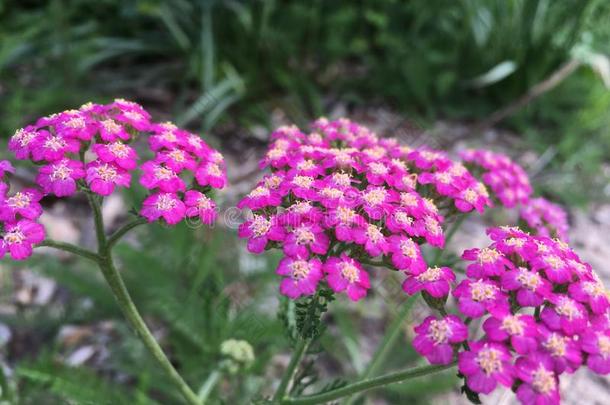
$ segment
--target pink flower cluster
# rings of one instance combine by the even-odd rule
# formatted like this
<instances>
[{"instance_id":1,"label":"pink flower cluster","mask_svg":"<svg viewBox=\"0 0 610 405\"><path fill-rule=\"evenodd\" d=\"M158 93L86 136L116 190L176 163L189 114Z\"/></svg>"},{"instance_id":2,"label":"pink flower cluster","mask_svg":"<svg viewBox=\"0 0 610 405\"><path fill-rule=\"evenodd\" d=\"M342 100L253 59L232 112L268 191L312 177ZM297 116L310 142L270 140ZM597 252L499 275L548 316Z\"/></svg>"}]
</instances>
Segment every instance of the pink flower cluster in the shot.
<instances>
[{"instance_id":1,"label":"pink flower cluster","mask_svg":"<svg viewBox=\"0 0 610 405\"><path fill-rule=\"evenodd\" d=\"M511 160L508 156L487 150L480 150L470 149L459 153L463 160L471 167L483 169L482 179L491 189L494 195L504 207L511 208L521 205L520 217L531 230L535 231L537 235L555 237L567 241L568 222L566 212L559 206L543 198L531 198L533 190L528 177L523 168Z\"/></svg>"},{"instance_id":2,"label":"pink flower cluster","mask_svg":"<svg viewBox=\"0 0 610 405\"><path fill-rule=\"evenodd\" d=\"M19 160L30 160L39 166L36 182L40 189L26 189L6 199L0 207L0 219L11 222L5 226L3 243L15 259L22 259L31 255L31 245L42 241L43 232L40 226L33 227L30 223L42 213L38 203L45 194L63 197L71 196L79 190L108 197L117 187L130 187L133 171L141 168L140 184L150 191L139 213L149 221L162 220L169 224L176 224L186 217L199 217L203 223L211 223L216 215L216 204L204 194L211 188L222 188L227 183L222 155L208 146L199 136L178 128L171 123L156 123L150 120L150 114L136 103L117 98L113 103L104 105L88 103L76 110L70 110L39 119L35 124L18 130L9 141L8 147ZM137 154L134 148L140 135L147 135L148 147L154 156L139 167ZM28 233L34 232L35 236L27 237Z\"/></svg>"},{"instance_id":3,"label":"pink flower cluster","mask_svg":"<svg viewBox=\"0 0 610 405\"><path fill-rule=\"evenodd\" d=\"M281 293L292 298L313 294L323 279L334 292L345 292L351 300L357 300L365 296L370 286L369 276L361 264L378 257L384 266L403 271L410 275L403 288L410 291L420 288L411 277L434 278L438 270L444 283L445 270L427 268L419 246L425 243L443 248L444 240L442 225L446 215L476 210L483 211L490 203L485 187L474 178L462 164L450 160L445 153L425 148L415 149L401 145L393 138L378 138L371 130L345 119L331 121L321 119L313 123L311 133L304 133L294 126L278 128L272 135L272 142L267 153L261 162L261 167L272 169L237 206L252 210L251 218L240 226L239 236L248 239L248 251L258 254L269 248L282 249L284 256L276 272L284 277L280 287ZM444 285L439 285L433 292L443 291Z\"/></svg>"},{"instance_id":4,"label":"pink flower cluster","mask_svg":"<svg viewBox=\"0 0 610 405\"><path fill-rule=\"evenodd\" d=\"M558 205L551 202L544 198L532 198L527 204L523 205L520 211L520 217L526 223L528 227L534 230L539 235L551 237L557 237L565 241L568 241L568 220L566 211Z\"/></svg>"},{"instance_id":5,"label":"pink flower cluster","mask_svg":"<svg viewBox=\"0 0 610 405\"><path fill-rule=\"evenodd\" d=\"M488 233L493 243L486 248L466 250L461 257L470 262L466 268L466 277L452 291L460 314L465 320L455 315L446 315L440 318L428 317L416 328L415 349L433 364L449 364L458 351L458 368L469 389L475 392L489 394L500 384L512 388L523 404L559 404L558 378L563 372L572 373L583 364L598 374L610 374L610 303L607 292L595 272L563 241L542 236L532 236L516 227L489 228ZM485 336L477 340L468 340L468 325L471 320L484 318L482 325ZM450 292L443 290L445 298ZM453 276L445 278L450 283ZM425 282L424 289L431 283Z\"/></svg>"},{"instance_id":6,"label":"pink flower cluster","mask_svg":"<svg viewBox=\"0 0 610 405\"><path fill-rule=\"evenodd\" d=\"M2 233L2 239L0 243L0 258L4 257L8 252L13 260L22 260L30 256L32 252L33 245L42 242L45 236L44 227L36 221L43 212L39 202L43 195L36 189L24 189L9 195L9 185L5 178L7 173L14 173L14 167L7 161L0 161L0 214L0 229Z\"/></svg>"}]
</instances>

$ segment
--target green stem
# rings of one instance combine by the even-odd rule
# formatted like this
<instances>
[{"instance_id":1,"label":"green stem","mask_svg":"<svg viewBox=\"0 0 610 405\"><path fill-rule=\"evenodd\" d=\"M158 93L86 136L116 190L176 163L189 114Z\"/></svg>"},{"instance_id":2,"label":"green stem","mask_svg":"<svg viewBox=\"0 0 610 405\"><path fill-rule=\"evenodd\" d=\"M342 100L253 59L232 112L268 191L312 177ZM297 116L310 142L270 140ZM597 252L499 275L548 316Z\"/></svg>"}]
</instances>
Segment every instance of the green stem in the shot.
<instances>
[{"instance_id":1,"label":"green stem","mask_svg":"<svg viewBox=\"0 0 610 405\"><path fill-rule=\"evenodd\" d=\"M303 405L309 405L325 403L350 395L396 383L442 371L455 366L455 361L448 365L438 365L418 367L387 374L382 376L353 383L337 389L322 393L305 396L298 398L288 398L281 401L281 404Z\"/></svg>"},{"instance_id":2,"label":"green stem","mask_svg":"<svg viewBox=\"0 0 610 405\"><path fill-rule=\"evenodd\" d=\"M108 238L107 243L107 248L110 249L128 232L134 228L140 225L147 223L147 220L144 218L137 218L129 222L124 225L116 231Z\"/></svg>"},{"instance_id":3,"label":"green stem","mask_svg":"<svg viewBox=\"0 0 610 405\"><path fill-rule=\"evenodd\" d=\"M400 334L401 328L404 322L416 300L417 295L413 295L406 300L401 306L398 313L384 335L381 342L367 367L359 378L361 380L365 380L378 371L379 366L383 363L396 341ZM346 404L350 404L357 400L358 396L355 396L346 400Z\"/></svg>"},{"instance_id":4,"label":"green stem","mask_svg":"<svg viewBox=\"0 0 610 405\"><path fill-rule=\"evenodd\" d=\"M120 274L114 264L111 255L109 255L99 262L99 266L119 305L123 313L132 326L143 343L157 361L159 365L166 373L181 392L185 399L189 404L196 405L203 404L196 395L177 372L157 342L145 323L134 304Z\"/></svg>"},{"instance_id":5,"label":"green stem","mask_svg":"<svg viewBox=\"0 0 610 405\"><path fill-rule=\"evenodd\" d=\"M214 370L208 377L204 383L201 387L198 392L198 399L204 404L207 399L213 390L213 389L218 382L221 376L221 372L218 370Z\"/></svg>"},{"instance_id":6,"label":"green stem","mask_svg":"<svg viewBox=\"0 0 610 405\"><path fill-rule=\"evenodd\" d=\"M82 257L93 261L97 263L100 259L100 256L94 252L88 250L72 244L64 242L56 241L51 239L47 239L42 242L35 247L50 247L59 250L65 251Z\"/></svg>"},{"instance_id":7,"label":"green stem","mask_svg":"<svg viewBox=\"0 0 610 405\"><path fill-rule=\"evenodd\" d=\"M98 265L101 270L104 277L112 291L121 310L145 346L157 361L159 365L165 372L182 394L187 403L191 405L201 405L203 403L185 382L173 366L148 328L136 307L130 295L120 274L116 268L112 256L112 252L106 237L104 230L104 223L99 199L91 193L86 193L93 211L94 221L98 242Z\"/></svg>"},{"instance_id":8,"label":"green stem","mask_svg":"<svg viewBox=\"0 0 610 405\"><path fill-rule=\"evenodd\" d=\"M292 380L302 359L310 344L311 339L300 339L293 353L287 368L284 374L276 392L273 398L274 401L280 401L285 395L290 383Z\"/></svg>"}]
</instances>

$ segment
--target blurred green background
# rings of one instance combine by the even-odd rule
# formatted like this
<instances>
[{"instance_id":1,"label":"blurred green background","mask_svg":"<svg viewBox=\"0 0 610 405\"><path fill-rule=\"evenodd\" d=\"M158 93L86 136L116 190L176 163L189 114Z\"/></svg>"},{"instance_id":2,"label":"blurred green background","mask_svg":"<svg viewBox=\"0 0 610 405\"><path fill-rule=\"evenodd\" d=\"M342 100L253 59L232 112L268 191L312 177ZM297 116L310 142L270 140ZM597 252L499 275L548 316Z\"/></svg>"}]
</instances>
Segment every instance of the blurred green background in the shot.
<instances>
[{"instance_id":1,"label":"blurred green background","mask_svg":"<svg viewBox=\"0 0 610 405\"><path fill-rule=\"evenodd\" d=\"M558 78L557 83L499 122L491 122L515 133L522 142L514 154L530 151L548 156L541 191L566 204L584 204L607 197L610 156L610 51L610 2L603 0L384 0L286 1L88 0L0 1L0 133L4 139L39 116L78 106L87 101L104 102L118 96L139 101L158 118L169 118L239 153L253 128L271 127L271 113L278 110L300 125L343 104L348 110L379 105L429 128L439 121L466 123L475 140L494 112L518 103L521 98ZM246 338L253 344L258 358L250 372L225 382L215 391L229 403L245 403L260 394L267 380L277 378L270 354L286 350L287 344L271 307L277 306L273 271L274 258L235 261L233 230L192 230L183 225L172 231L156 225L150 233L139 233L138 248L121 245L120 257L135 299L162 333L172 355L192 386L202 383L220 359L218 347L225 338ZM2 275L2 305L13 309L2 312L1 322L9 326L13 338L1 350L5 371L1 386L4 400L20 403L180 403L176 392L165 383L142 348L123 323L111 297L87 264L79 261L44 262L40 260L16 267L52 278L61 286L61 297L44 306L15 305L15 283L8 272ZM332 322L341 339L329 341L334 353L323 358L324 369L352 372L361 366L358 336L364 322L376 322L381 330L392 314L372 314L363 306L338 306ZM58 337L64 325L79 325L95 331L107 319L114 319L112 331L102 345L106 350L98 363L89 360L80 367L65 366L66 347ZM455 380L448 378L397 387L378 394L386 399L426 403L427 396L451 387ZM402 364L416 357L402 343L391 363ZM171 232L171 247L164 248ZM347 357L351 365L339 365Z\"/></svg>"}]
</instances>

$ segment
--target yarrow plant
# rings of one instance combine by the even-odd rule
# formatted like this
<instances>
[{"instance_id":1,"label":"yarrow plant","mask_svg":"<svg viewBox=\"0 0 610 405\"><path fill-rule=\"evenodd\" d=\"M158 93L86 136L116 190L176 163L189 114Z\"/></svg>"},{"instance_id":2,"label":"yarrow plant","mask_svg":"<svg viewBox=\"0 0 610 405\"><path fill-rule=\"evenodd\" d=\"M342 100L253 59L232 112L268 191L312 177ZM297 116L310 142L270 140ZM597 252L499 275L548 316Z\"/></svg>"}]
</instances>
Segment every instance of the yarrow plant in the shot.
<instances>
[{"instance_id":1,"label":"yarrow plant","mask_svg":"<svg viewBox=\"0 0 610 405\"><path fill-rule=\"evenodd\" d=\"M14 167L7 161L0 162L0 229L2 237L0 244L0 256L8 255L14 260L24 260L31 256L34 247L45 246L67 251L94 261L101 269L127 318L135 328L145 344L181 391L187 401L194 404L201 402L176 371L156 342L137 311L113 262L112 246L135 226L157 221L173 226L186 218L196 219L210 225L217 216L216 204L209 196L211 190L226 186L225 168L222 155L210 147L197 135L181 129L169 122L162 123L152 122L149 112L134 102L118 99L106 105L88 103L75 110L70 110L39 119L33 124L16 131L9 141L8 148L20 160L29 160L37 166L36 186L11 192L8 175L14 173ZM85 193L92 208L97 236L98 248L95 252L74 245L45 238L44 226L38 221L43 212L40 203L45 197L70 197L77 193ZM140 173L139 182L148 192L134 219L124 225L111 235L106 235L101 209L103 199L118 189L132 187L134 173Z\"/></svg>"},{"instance_id":2,"label":"yarrow plant","mask_svg":"<svg viewBox=\"0 0 610 405\"><path fill-rule=\"evenodd\" d=\"M563 209L541 198L533 198L533 189L525 170L504 155L486 150L468 150L460 153L461 161L451 159L448 153L426 147L411 148L391 138L379 138L369 129L346 119L331 121L322 118L313 123L309 134L293 126L279 128L272 134L270 146L259 167L270 170L237 206L247 211L246 221L239 227L239 236L247 240L247 249L256 255L275 248L283 254L276 272L281 278L279 293L297 302L297 324L303 328L317 321L335 294L346 294L349 300L359 301L372 291L373 267L381 267L404 274L403 289L408 296L420 293L427 305L439 314L429 316L415 328L414 349L432 364L427 367L406 370L375 378L368 378L381 361L408 311L403 309L359 381L337 389L296 398L290 396L299 382L295 377L297 366L317 334L301 333L291 360L272 401L283 403L315 404L359 394L363 390L443 370L457 364L468 398L477 402L479 393L488 394L501 384L512 389L523 404L559 403L558 380L562 373L572 373L584 364L601 375L610 372L610 327L607 292L592 269L567 244L567 216ZM443 265L443 249L467 213L481 213L495 205L507 209L518 208L525 228L505 227L487 229L492 242L488 247L465 250L461 259L467 262L463 276L455 276L460 267L459 260Z\"/></svg>"}]
</instances>

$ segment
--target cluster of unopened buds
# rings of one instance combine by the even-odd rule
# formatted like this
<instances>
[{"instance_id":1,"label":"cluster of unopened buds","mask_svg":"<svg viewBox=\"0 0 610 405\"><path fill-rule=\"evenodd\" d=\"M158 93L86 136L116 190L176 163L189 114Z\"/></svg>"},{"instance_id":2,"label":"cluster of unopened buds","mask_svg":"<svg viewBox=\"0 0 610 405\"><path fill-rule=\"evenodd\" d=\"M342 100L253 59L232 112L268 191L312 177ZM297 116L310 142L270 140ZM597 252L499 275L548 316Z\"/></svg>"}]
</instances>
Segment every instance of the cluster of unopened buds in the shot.
<instances>
[{"instance_id":1,"label":"cluster of unopened buds","mask_svg":"<svg viewBox=\"0 0 610 405\"><path fill-rule=\"evenodd\" d=\"M532 198L533 190L525 170L504 155L482 150L469 150L460 154L463 163L450 159L447 153L425 147L410 148L391 138L378 138L371 130L345 119L331 121L320 119L312 124L312 133L306 133L293 126L279 128L272 135L271 144L260 166L271 170L237 206L249 210L250 216L239 228L239 236L247 239L247 249L256 255L270 249L279 249L284 253L276 271L282 278L279 292L293 299L314 295L323 285L336 293L345 292L352 301L363 298L372 285L366 266L384 267L404 274L403 290L410 295L420 292L429 306L440 313L442 317L428 317L416 328L415 349L433 364L451 364L458 355L460 372L471 392L490 393L499 383L513 388L525 404L556 403L559 399L557 384L559 373L575 371L582 363L599 373L610 373L610 332L607 314L608 299L601 283L592 270L566 245L567 217L561 208L541 198ZM520 207L520 216L534 236L517 228L495 228L488 231L494 243L488 248L465 251L463 259L475 262L466 269L466 277L455 286L456 275L450 267L429 266L424 257L425 244L443 250L445 242L444 226L467 212L482 212L495 203L506 208ZM469 339L469 323L488 315L482 326L486 336L477 340ZM445 307L449 296L456 298L456 314L449 314Z\"/></svg>"},{"instance_id":2,"label":"cluster of unopened buds","mask_svg":"<svg viewBox=\"0 0 610 405\"><path fill-rule=\"evenodd\" d=\"M37 221L42 213L40 202L45 196L67 197L82 191L93 197L110 195L118 187L130 187L133 173L138 169L141 173L139 183L150 192L142 203L139 214L150 222L160 220L173 225L188 217L197 217L204 223L210 224L216 217L216 205L206 194L212 188L221 188L227 183L222 155L208 146L199 136L180 129L171 123L155 123L141 106L133 102L118 99L108 105L87 103L77 110L70 110L39 119L36 123L18 130L10 139L8 147L19 160L29 160L38 166L35 187L26 188L9 195L9 183L3 173L0 188L0 219L2 227L1 256L8 251L13 259L20 260L31 256L33 246L43 241L45 237L44 227ZM136 146L141 146L144 162L140 164ZM4 162L2 172L14 171L8 162Z\"/></svg>"}]
</instances>

